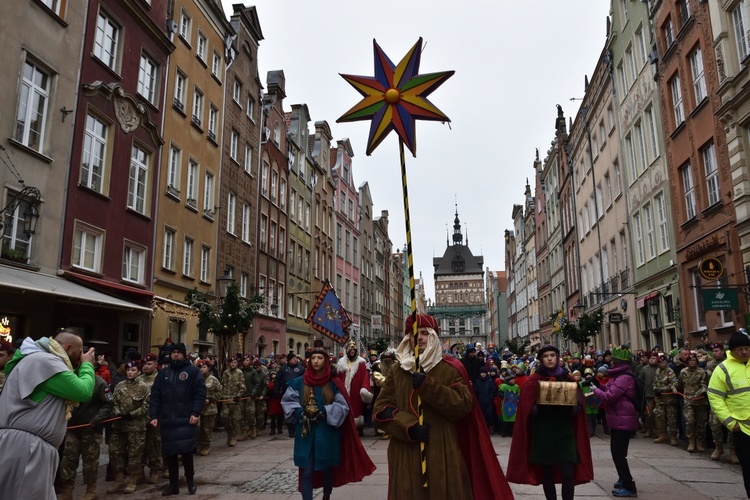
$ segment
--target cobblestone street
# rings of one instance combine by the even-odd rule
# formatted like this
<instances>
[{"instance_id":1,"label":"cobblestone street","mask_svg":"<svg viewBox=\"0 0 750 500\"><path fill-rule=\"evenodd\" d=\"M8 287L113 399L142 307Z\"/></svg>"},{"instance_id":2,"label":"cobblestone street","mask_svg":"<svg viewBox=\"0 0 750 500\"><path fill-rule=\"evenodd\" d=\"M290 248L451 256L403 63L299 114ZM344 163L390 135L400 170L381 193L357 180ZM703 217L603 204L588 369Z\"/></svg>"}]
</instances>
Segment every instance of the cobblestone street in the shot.
<instances>
[{"instance_id":1,"label":"cobblestone street","mask_svg":"<svg viewBox=\"0 0 750 500\"><path fill-rule=\"evenodd\" d=\"M271 436L266 432L255 440L240 441L234 449L226 447L224 433L214 433L214 446L209 457L195 456L197 495L188 496L183 478L180 485L182 496L203 499L291 500L301 498L297 490L297 471L292 460L293 439L288 438L286 434ZM686 500L744 498L740 466L710 460L709 453L689 454L683 448L656 444L639 436L630 444L629 463L639 489L639 498L659 500L675 499ZM387 500L387 450L388 442L372 436L372 429L368 429L362 442L378 469L362 482L335 489L332 495L333 499ZM591 442L595 469L595 481L576 488L576 498L598 499L611 498L612 483L617 479L610 455L608 437L594 437ZM134 495L103 495L110 483L104 483L104 466L100 469L99 493L102 498L152 498L158 496L168 480L162 479L158 485L139 485ZM510 484L517 499L528 500L544 499L542 487ZM507 466L510 438L491 436L503 470ZM82 496L85 490L79 473L76 484L76 498ZM107 464L107 454L103 450L101 464ZM322 498L322 490L315 490L315 499Z\"/></svg>"}]
</instances>

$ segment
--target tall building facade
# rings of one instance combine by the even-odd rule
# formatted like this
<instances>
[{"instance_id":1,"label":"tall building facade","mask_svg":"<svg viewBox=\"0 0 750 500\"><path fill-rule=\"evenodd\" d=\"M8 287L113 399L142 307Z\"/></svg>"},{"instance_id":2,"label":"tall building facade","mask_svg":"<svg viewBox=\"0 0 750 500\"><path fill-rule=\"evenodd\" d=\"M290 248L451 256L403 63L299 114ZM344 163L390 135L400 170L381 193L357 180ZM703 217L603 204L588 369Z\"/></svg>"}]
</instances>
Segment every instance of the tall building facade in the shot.
<instances>
[{"instance_id":1,"label":"tall building facade","mask_svg":"<svg viewBox=\"0 0 750 500\"><path fill-rule=\"evenodd\" d=\"M219 183L222 161L224 98L227 45L234 33L220 6L213 0L184 1L176 0L167 14L175 49L165 67L166 82L164 86L165 106L163 124L164 146L160 152L162 164L155 192L158 205L155 220L155 248L160 253L154 260L154 311L150 345L161 345L169 337L175 342L185 342L192 351L209 351L216 340L211 332L198 330L196 313L185 303L186 294L192 289L211 294L213 300L218 300L216 259L218 226L221 220L221 201L219 197Z\"/></svg>"},{"instance_id":2,"label":"tall building facade","mask_svg":"<svg viewBox=\"0 0 750 500\"><path fill-rule=\"evenodd\" d=\"M475 256L465 242L457 209L456 208L451 242L446 242L446 249L442 257L433 258L435 293L435 305L428 308L428 313L437 318L440 328L440 337L444 344L450 346L451 350L462 350L466 345L480 341L486 345L489 338L489 325L485 295L484 270L484 258L480 255Z\"/></svg>"},{"instance_id":3,"label":"tall building facade","mask_svg":"<svg viewBox=\"0 0 750 500\"><path fill-rule=\"evenodd\" d=\"M717 60L713 47L714 42L708 4L686 0L673 3L661 3L654 6L653 16L659 59L657 77L660 90L660 102L665 130L665 148L675 228L675 244L678 281L671 286L678 287L682 298L679 317L675 318L679 340L697 344L706 339L713 341L725 340L742 324L748 308L746 301L738 300L738 304L730 310L717 308L706 301L704 292L719 288L736 293L736 287L746 282L738 233L734 229L736 219L733 198L733 181L724 127L716 113L721 106ZM709 257L721 263L725 272L715 279L704 278L700 272L701 262Z\"/></svg>"},{"instance_id":4,"label":"tall building facade","mask_svg":"<svg viewBox=\"0 0 750 500\"><path fill-rule=\"evenodd\" d=\"M166 32L167 1L155 1L149 8L138 2L97 1L88 3L87 23L80 72L80 85L70 158L70 171L67 182L67 201L63 213L60 268L63 275L133 304L132 310L115 314L107 310L94 307L80 309L66 320L67 325L78 328L86 341L107 342L107 348L117 359L129 350L144 351L147 347L152 318L151 310L153 271L151 264L156 248L153 241L160 192L158 180L164 142L161 125L166 106L164 86L168 57L175 47Z\"/></svg>"}]
</instances>

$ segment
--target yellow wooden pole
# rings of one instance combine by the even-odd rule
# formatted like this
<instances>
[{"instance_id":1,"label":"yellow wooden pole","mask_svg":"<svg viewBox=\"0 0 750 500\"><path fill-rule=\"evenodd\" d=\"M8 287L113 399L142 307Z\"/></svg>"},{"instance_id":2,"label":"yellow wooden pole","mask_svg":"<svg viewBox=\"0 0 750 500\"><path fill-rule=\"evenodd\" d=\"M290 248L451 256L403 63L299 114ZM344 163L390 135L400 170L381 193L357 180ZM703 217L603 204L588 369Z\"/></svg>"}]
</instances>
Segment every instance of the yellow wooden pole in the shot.
<instances>
[{"instance_id":1,"label":"yellow wooden pole","mask_svg":"<svg viewBox=\"0 0 750 500\"><path fill-rule=\"evenodd\" d=\"M413 324L413 328L412 332L414 341L415 363L415 371L420 372L424 371L420 365L418 338L418 328L416 295L411 234L411 230L409 210L407 182L404 147L404 141L399 139L399 146L401 166L404 207L407 246L407 256ZM420 441L420 453L422 477L422 484L425 489L428 485L427 466L426 443ZM419 421L419 425L424 425L424 417L421 397L417 394L417 408Z\"/></svg>"}]
</instances>

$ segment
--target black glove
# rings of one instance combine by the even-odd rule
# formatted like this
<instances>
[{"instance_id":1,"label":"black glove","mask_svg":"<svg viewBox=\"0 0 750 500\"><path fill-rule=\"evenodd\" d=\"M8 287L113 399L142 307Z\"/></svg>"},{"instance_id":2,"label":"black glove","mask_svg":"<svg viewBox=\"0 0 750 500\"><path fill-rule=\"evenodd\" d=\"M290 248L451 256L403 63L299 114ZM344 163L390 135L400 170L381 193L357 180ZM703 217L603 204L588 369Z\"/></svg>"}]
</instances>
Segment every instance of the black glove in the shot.
<instances>
[{"instance_id":1,"label":"black glove","mask_svg":"<svg viewBox=\"0 0 750 500\"><path fill-rule=\"evenodd\" d=\"M408 434L410 438L414 441L423 442L429 442L429 424L420 425L418 424L413 426L408 429Z\"/></svg>"},{"instance_id":2,"label":"black glove","mask_svg":"<svg viewBox=\"0 0 750 500\"><path fill-rule=\"evenodd\" d=\"M240 402L240 396L235 396L233 399L234 402L236 403Z\"/></svg>"},{"instance_id":3,"label":"black glove","mask_svg":"<svg viewBox=\"0 0 750 500\"><path fill-rule=\"evenodd\" d=\"M599 388L601 388L601 384L597 378L595 377L591 379L591 383L596 387Z\"/></svg>"},{"instance_id":4,"label":"black glove","mask_svg":"<svg viewBox=\"0 0 750 500\"><path fill-rule=\"evenodd\" d=\"M533 417L535 417L539 415L539 409L538 405L534 404L531 408L530 412Z\"/></svg>"},{"instance_id":5,"label":"black glove","mask_svg":"<svg viewBox=\"0 0 750 500\"><path fill-rule=\"evenodd\" d=\"M379 413L375 415L378 420L385 421L393 419L393 416L395 412L395 408L391 406L387 406Z\"/></svg>"},{"instance_id":6,"label":"black glove","mask_svg":"<svg viewBox=\"0 0 750 500\"><path fill-rule=\"evenodd\" d=\"M582 387L590 387L593 383L591 379L586 379L580 383Z\"/></svg>"},{"instance_id":7,"label":"black glove","mask_svg":"<svg viewBox=\"0 0 750 500\"><path fill-rule=\"evenodd\" d=\"M96 429L100 428L101 424L101 418L93 418L91 422L91 427L94 429Z\"/></svg>"},{"instance_id":8,"label":"black glove","mask_svg":"<svg viewBox=\"0 0 750 500\"><path fill-rule=\"evenodd\" d=\"M654 389L654 395L655 397L659 397L660 396L662 391L659 389Z\"/></svg>"},{"instance_id":9,"label":"black glove","mask_svg":"<svg viewBox=\"0 0 750 500\"><path fill-rule=\"evenodd\" d=\"M412 385L415 390L419 390L423 384L426 378L426 374L418 372L414 372L413 374L412 372Z\"/></svg>"}]
</instances>

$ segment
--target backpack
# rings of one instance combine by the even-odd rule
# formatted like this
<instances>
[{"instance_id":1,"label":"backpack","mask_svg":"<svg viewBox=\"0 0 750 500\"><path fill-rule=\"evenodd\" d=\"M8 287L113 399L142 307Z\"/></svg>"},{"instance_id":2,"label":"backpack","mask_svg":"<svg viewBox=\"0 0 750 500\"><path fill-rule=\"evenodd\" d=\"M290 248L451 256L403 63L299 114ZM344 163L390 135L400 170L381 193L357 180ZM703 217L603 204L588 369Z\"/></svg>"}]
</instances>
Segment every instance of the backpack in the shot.
<instances>
[{"instance_id":1,"label":"backpack","mask_svg":"<svg viewBox=\"0 0 750 500\"><path fill-rule=\"evenodd\" d=\"M645 382L640 378L635 376L632 372L629 371L625 373L634 379L635 387L635 395L633 399L630 399L638 413L642 413L646 410L647 402L646 404L645 387Z\"/></svg>"}]
</instances>

